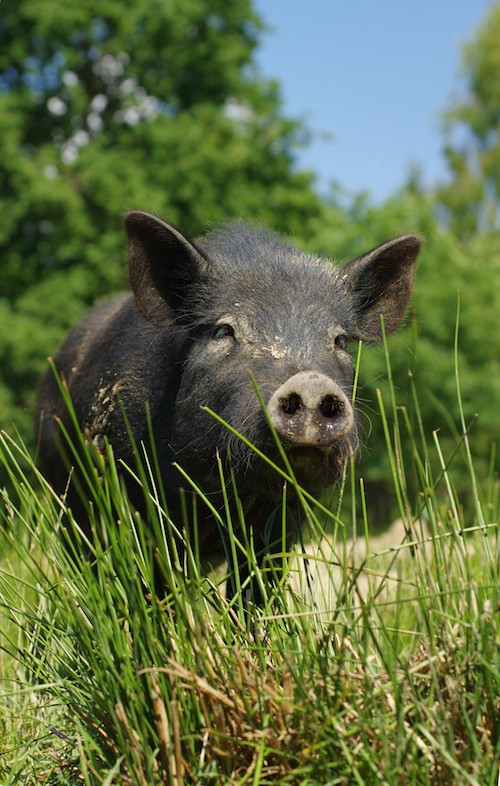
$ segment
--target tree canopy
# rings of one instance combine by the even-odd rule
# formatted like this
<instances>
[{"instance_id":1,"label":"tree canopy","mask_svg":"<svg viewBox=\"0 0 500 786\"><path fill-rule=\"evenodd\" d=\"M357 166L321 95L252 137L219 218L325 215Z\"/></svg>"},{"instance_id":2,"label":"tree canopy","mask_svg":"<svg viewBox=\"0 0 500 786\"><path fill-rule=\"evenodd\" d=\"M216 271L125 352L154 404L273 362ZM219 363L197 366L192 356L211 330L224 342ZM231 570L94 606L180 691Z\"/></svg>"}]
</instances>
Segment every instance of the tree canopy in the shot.
<instances>
[{"instance_id":1,"label":"tree canopy","mask_svg":"<svg viewBox=\"0 0 500 786\"><path fill-rule=\"evenodd\" d=\"M452 438L458 417L455 383L454 336L458 291L460 295L459 367L467 416L481 413L472 435L482 462L488 464L498 432L496 403L500 398L498 330L500 267L499 201L500 197L500 63L497 44L500 37L500 4L495 4L464 55L465 93L445 114L445 154L451 179L428 193L411 177L407 186L380 206L359 195L347 200L334 191L327 200L316 193L312 174L296 168L296 150L309 139L306 127L283 114L279 85L263 77L256 68L254 56L263 28L250 0L132 0L125 7L116 0L61 5L53 0L3 0L0 9L0 240L0 424L14 425L29 438L37 380L67 330L94 300L127 286L121 214L132 207L156 212L194 235L235 216L260 221L290 234L307 249L344 260L389 237L409 231L421 231L426 240L407 329L392 339L392 359L397 386L407 390L409 368L425 392L421 414L427 435L446 421ZM365 352L363 393L366 431L373 430L365 473L383 499L384 466L381 430L374 409L375 390L384 374L381 352Z\"/></svg>"},{"instance_id":2,"label":"tree canopy","mask_svg":"<svg viewBox=\"0 0 500 786\"><path fill-rule=\"evenodd\" d=\"M252 59L261 26L249 0L161 0L146 4L136 0L126 6L113 0L62 5L52 0L20 3L4 0L0 16L0 186L2 282L0 306L0 359L3 381L0 394L4 422L15 421L27 434L38 376L66 330L93 300L126 285L121 213L137 207L159 213L195 236L209 225L240 216L270 223L285 231L299 230L306 237L309 220L320 212L320 200L312 188L312 175L295 171L294 154L305 133L300 125L281 116L279 88L258 76Z\"/></svg>"},{"instance_id":3,"label":"tree canopy","mask_svg":"<svg viewBox=\"0 0 500 786\"><path fill-rule=\"evenodd\" d=\"M495 3L489 10L476 36L464 47L462 67L464 84L462 95L452 103L444 116L444 123L446 143L445 156L450 169L450 180L438 190L438 196L446 217L452 229L458 236L466 238L500 228L500 60L499 53L500 27L500 4Z\"/></svg>"}]
</instances>

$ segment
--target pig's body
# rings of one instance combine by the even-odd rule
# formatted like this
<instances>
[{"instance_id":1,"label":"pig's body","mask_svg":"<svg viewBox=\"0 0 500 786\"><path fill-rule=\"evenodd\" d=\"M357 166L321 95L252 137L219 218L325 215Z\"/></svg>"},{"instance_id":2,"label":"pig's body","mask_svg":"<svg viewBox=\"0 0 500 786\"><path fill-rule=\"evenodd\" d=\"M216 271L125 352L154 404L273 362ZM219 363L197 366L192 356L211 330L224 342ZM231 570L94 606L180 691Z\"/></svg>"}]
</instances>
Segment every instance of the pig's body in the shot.
<instances>
[{"instance_id":1,"label":"pig's body","mask_svg":"<svg viewBox=\"0 0 500 786\"><path fill-rule=\"evenodd\" d=\"M253 528L257 546L268 530L282 497L282 480L255 454L201 408L208 406L279 464L279 454L248 374L254 377L300 484L317 496L338 481L346 460L359 447L356 417L352 407L353 362L346 350L346 339L379 340L381 313L389 333L401 319L409 296L419 239L412 235L396 239L341 268L307 256L281 242L275 235L238 223L208 236L197 247L169 225L145 213L131 213L125 218L129 238L132 293L96 307L67 337L56 359L57 369L67 384L80 427L99 449L106 436L118 457L133 465L132 451L123 415L124 410L136 442L148 445L146 403L150 411L158 461L172 517L177 513L178 488L186 484L172 462L177 462L200 487L221 505L217 455L225 462L229 454L248 524ZM41 460L49 479L60 492L65 488L69 469L61 457L56 416L70 429L70 421L51 371L44 378L39 396L38 421ZM209 516L201 524L202 557L217 562L225 553Z\"/></svg>"}]
</instances>

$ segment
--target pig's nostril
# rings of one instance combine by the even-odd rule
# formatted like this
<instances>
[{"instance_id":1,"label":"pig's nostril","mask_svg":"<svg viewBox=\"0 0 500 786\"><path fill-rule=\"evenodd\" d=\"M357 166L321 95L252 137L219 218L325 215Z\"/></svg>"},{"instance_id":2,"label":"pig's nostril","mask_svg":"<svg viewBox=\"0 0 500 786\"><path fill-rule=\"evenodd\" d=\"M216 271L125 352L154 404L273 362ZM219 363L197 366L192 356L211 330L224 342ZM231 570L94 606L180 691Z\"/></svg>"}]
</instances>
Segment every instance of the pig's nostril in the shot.
<instances>
[{"instance_id":1,"label":"pig's nostril","mask_svg":"<svg viewBox=\"0 0 500 786\"><path fill-rule=\"evenodd\" d=\"M328 395L323 398L319 407L322 414L325 418L334 418L339 415L342 411L344 407L344 403L335 396L331 395Z\"/></svg>"},{"instance_id":2,"label":"pig's nostril","mask_svg":"<svg viewBox=\"0 0 500 786\"><path fill-rule=\"evenodd\" d=\"M303 403L301 398L297 393L293 393L281 400L281 407L284 413L288 415L292 416L303 407Z\"/></svg>"},{"instance_id":3,"label":"pig's nostril","mask_svg":"<svg viewBox=\"0 0 500 786\"><path fill-rule=\"evenodd\" d=\"M318 406L318 410L324 418L331 419L336 417L344 410L344 403L335 395L328 394L322 398ZM299 411L304 409L304 402L301 396L297 393L292 393L280 400L280 406L283 413L290 417L295 416Z\"/></svg>"}]
</instances>

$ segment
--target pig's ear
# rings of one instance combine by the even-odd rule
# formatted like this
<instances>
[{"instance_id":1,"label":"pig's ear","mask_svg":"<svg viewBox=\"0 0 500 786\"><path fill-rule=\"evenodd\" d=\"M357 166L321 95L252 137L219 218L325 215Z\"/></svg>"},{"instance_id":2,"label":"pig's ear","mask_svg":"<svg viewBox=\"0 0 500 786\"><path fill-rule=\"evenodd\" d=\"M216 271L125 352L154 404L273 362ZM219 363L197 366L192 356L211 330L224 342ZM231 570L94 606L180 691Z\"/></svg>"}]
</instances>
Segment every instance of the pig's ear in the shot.
<instances>
[{"instance_id":1,"label":"pig's ear","mask_svg":"<svg viewBox=\"0 0 500 786\"><path fill-rule=\"evenodd\" d=\"M148 213L137 211L132 211L123 216L129 243L129 265L130 279L138 307L148 320L160 324L166 320L169 314L182 314L185 310L187 297L207 266L206 260L199 249L178 230L160 219Z\"/></svg>"},{"instance_id":2,"label":"pig's ear","mask_svg":"<svg viewBox=\"0 0 500 786\"><path fill-rule=\"evenodd\" d=\"M415 262L423 241L418 235L412 234L396 238L385 243L346 264L339 272L341 280L347 287L352 299L355 316L354 338L371 341L378 341L382 338L380 318L383 314L385 331L389 333L396 328L404 314L412 288Z\"/></svg>"}]
</instances>

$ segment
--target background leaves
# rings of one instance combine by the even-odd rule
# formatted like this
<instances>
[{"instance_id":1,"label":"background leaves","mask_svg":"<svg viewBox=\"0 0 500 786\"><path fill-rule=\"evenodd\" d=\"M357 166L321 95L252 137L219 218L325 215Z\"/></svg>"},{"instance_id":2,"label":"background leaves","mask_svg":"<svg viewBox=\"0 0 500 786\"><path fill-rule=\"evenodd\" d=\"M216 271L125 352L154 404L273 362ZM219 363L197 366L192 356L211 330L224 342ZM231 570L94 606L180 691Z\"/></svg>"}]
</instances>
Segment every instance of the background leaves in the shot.
<instances>
[{"instance_id":1,"label":"background leaves","mask_svg":"<svg viewBox=\"0 0 500 786\"><path fill-rule=\"evenodd\" d=\"M421 402L423 423L427 436L440 425L445 411L450 430L450 450L458 417L453 350L458 291L460 295L459 363L466 417L481 413L471 436L480 464L489 465L498 432L499 369L498 328L500 268L499 172L500 63L497 44L500 37L500 5L494 4L485 24L463 53L468 92L445 112L444 149L451 177L430 193L420 186L418 173L410 173L407 186L382 205L373 206L363 195L349 196L334 188L327 198L315 192L313 174L297 170L295 155L300 145L307 144L308 128L282 113L279 85L258 74L253 57L263 27L249 0L156 0L147 4L135 0L126 6L113 0L62 5L51 0L2 1L0 20L0 423L9 429L14 423L25 437L29 435L38 378L70 325L96 300L128 286L121 214L132 207L157 212L195 236L213 225L238 216L263 222L289 234L305 249L343 261L395 234L417 230L427 238L407 327L390 341L395 384L406 393L411 410L408 369L424 392ZM386 493L387 475L380 424L376 414L375 395L386 374L383 352L368 350L364 355L361 403L369 447L363 467L377 519L384 523L395 512Z\"/></svg>"}]
</instances>

